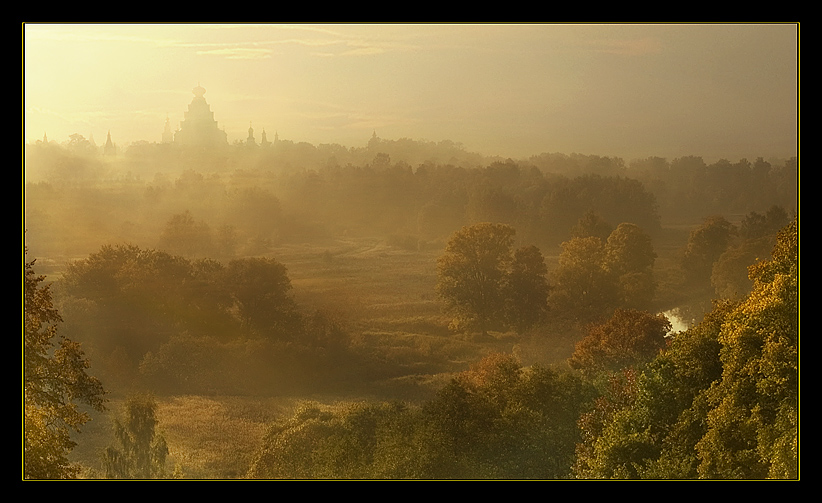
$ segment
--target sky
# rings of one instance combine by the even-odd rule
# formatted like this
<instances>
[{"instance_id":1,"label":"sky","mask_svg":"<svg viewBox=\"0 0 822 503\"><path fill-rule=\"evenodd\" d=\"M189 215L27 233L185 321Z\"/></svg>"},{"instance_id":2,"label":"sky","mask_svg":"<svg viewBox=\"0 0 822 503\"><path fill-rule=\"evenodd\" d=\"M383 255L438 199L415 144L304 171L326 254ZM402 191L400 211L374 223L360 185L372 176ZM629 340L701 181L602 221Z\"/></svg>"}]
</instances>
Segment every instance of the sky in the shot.
<instances>
[{"instance_id":1,"label":"sky","mask_svg":"<svg viewBox=\"0 0 822 503\"><path fill-rule=\"evenodd\" d=\"M216 120L231 142L247 138L249 126L281 139L314 144L336 143L349 147L363 147L374 133L387 140L455 141L471 152L515 158L553 152L638 158L698 155L706 159L785 158L798 155L798 83L799 25L788 24L36 24L23 23L23 142L47 139L63 143L75 132L102 144L108 133L119 147L137 141L160 142L166 118L175 129L183 119L195 87L201 85Z\"/></svg>"}]
</instances>

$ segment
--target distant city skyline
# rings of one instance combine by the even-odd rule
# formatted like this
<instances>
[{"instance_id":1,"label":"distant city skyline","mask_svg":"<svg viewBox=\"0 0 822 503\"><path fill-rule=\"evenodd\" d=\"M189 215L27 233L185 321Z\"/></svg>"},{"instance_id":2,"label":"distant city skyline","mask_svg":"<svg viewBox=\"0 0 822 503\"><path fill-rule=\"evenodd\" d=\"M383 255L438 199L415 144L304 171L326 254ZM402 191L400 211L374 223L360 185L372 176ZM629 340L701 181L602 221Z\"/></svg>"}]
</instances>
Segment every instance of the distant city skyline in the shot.
<instances>
[{"instance_id":1,"label":"distant city skyline","mask_svg":"<svg viewBox=\"0 0 822 503\"><path fill-rule=\"evenodd\" d=\"M375 130L380 138L459 142L471 152L517 158L548 152L595 154L626 158L695 155L711 158L786 157L797 155L798 113L798 24L320 24L24 24L24 142L48 139L64 143L75 132L102 144L108 132L120 148L137 141L161 142L167 117L173 130L179 127L196 85L206 89L205 98L229 143L246 141L248 127L295 142L336 143L349 147L365 146Z\"/></svg>"}]
</instances>

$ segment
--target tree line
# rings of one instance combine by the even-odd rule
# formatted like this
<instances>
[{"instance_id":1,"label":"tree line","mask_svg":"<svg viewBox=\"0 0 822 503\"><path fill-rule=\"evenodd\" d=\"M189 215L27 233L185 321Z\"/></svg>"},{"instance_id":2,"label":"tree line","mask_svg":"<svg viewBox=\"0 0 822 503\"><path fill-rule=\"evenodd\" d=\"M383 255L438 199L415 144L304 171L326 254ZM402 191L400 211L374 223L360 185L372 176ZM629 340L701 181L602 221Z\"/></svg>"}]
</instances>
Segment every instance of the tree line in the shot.
<instances>
[{"instance_id":1,"label":"tree line","mask_svg":"<svg viewBox=\"0 0 822 503\"><path fill-rule=\"evenodd\" d=\"M544 154L521 160L480 158L451 143L373 139L365 147L347 149L342 146L282 144L264 154L238 150L225 155L216 167L210 159L184 158L160 144L135 145L131 154L111 159L89 155L78 140L63 146L52 144L27 145L26 212L32 250L62 248L89 253L88 244L124 240L150 247L177 247L172 252L200 256L257 255L273 244L324 239L341 233L392 236L411 245L439 247L452 233L469 224L488 221L514 225L520 239L541 247L556 246L567 240L573 227L589 210L607 216L612 225L630 221L655 236L662 222L690 223L711 215L742 215L776 205L791 210L797 208L797 159L770 162L763 159L707 162L694 155L669 160L655 157L627 162L618 158L578 154ZM63 218L66 213L74 216L70 226Z\"/></svg>"},{"instance_id":2,"label":"tree line","mask_svg":"<svg viewBox=\"0 0 822 503\"><path fill-rule=\"evenodd\" d=\"M739 301L719 302L700 324L671 336L666 318L632 310L619 310L607 321L592 326L565 368L523 367L510 355L491 355L456 377L431 400L416 408L394 403L359 403L337 412L309 404L271 426L249 472L249 478L598 479L795 479L799 476L798 409L798 224L796 220L781 231L770 260L757 263L750 271L754 289Z\"/></svg>"},{"instance_id":3,"label":"tree line","mask_svg":"<svg viewBox=\"0 0 822 503\"><path fill-rule=\"evenodd\" d=\"M247 476L261 478L796 478L798 471L798 217L777 235L770 260L755 262L748 270L753 287L747 295L718 302L699 324L673 335L667 318L623 305L591 324L564 367L522 366L512 355L498 355L483 359L438 391L435 397L418 407L395 403L363 403L335 413L311 405L271 426ZM107 343L133 344L145 353L140 370L153 369L164 383L175 379L178 387L203 372L220 372L213 359L199 360L215 336L213 327L229 323L227 334L251 334L257 358L294 357L293 347L281 346L269 353L264 345L284 341L313 350L308 366L314 366L340 335L324 318L302 316L288 296L289 281L282 265L270 259L235 260L225 266L213 261L191 261L162 252L131 247L104 247L99 253L72 264L64 287L101 308L89 311ZM68 330L60 334L60 349L51 351L61 317L52 304L50 291L28 261L24 263L26 330L26 477L68 478L77 472L65 461L72 444L66 432L88 420L74 402L104 407L102 384L86 373L88 361ZM539 251L530 246L511 251L513 229L501 224L478 224L455 234L440 259L439 289L460 329L485 331L526 322L509 308L519 300L539 308L551 304ZM628 225L609 234L605 264L620 256L618 271L648 267L647 238ZM113 448L105 454L111 473L132 473L126 454ZM162 438L153 448L151 431L141 433L157 464L164 458ZM145 337L169 332L185 332L185 336L164 341ZM753 214L746 219L748 232L769 219ZM123 450L135 442L120 425ZM151 403L144 403L136 414L153 414ZM290 367L283 375L305 371ZM156 314L178 313L164 320ZM281 362L266 361L268 369Z\"/></svg>"}]
</instances>

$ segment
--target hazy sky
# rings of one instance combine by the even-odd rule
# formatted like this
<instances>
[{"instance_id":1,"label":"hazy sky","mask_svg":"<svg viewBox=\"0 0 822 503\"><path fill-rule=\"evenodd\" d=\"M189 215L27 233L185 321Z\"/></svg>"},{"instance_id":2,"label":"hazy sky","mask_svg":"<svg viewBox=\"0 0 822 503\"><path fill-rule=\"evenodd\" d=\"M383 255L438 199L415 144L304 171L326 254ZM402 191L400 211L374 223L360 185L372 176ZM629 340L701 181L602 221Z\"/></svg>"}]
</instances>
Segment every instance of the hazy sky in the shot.
<instances>
[{"instance_id":1,"label":"hazy sky","mask_svg":"<svg viewBox=\"0 0 822 503\"><path fill-rule=\"evenodd\" d=\"M481 24L371 24L285 25L269 24L24 24L24 142L47 138L63 142L76 132L102 145L109 130L118 146L141 140L160 142L166 116L176 129L199 83L206 89L205 97L230 142L245 139L250 123L258 140L262 129L294 142L339 143L349 147L364 146L374 130L383 139L450 140L463 143L468 151L518 158L544 152L581 153L625 157L701 155L707 159L797 155L798 105L798 25L790 24L627 25Z\"/></svg>"}]
</instances>

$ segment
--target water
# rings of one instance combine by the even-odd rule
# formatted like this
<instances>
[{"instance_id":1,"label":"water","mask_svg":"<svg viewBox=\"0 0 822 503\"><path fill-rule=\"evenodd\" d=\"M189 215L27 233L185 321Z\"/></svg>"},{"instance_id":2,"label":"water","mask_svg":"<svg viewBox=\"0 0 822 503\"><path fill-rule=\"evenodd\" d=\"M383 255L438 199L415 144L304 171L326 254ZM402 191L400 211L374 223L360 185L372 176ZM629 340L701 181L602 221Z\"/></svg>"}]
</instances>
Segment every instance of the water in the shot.
<instances>
[{"instance_id":1,"label":"water","mask_svg":"<svg viewBox=\"0 0 822 503\"><path fill-rule=\"evenodd\" d=\"M661 313L668 318L671 323L672 327L671 331L667 335L671 336L679 332L685 331L689 328L687 324L680 318L675 314L676 309L672 309Z\"/></svg>"}]
</instances>

